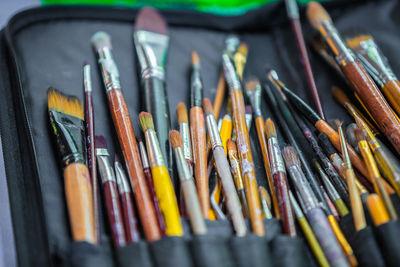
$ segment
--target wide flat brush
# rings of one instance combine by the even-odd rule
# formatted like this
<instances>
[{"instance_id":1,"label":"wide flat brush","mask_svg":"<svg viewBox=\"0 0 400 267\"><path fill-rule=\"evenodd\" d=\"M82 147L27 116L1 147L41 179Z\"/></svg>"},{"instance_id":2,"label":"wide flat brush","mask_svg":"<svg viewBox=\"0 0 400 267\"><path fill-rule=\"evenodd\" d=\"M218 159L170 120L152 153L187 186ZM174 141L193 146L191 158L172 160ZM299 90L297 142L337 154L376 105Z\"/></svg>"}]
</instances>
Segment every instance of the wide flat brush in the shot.
<instances>
[{"instance_id":1,"label":"wide flat brush","mask_svg":"<svg viewBox=\"0 0 400 267\"><path fill-rule=\"evenodd\" d=\"M167 25L165 21L155 8L148 7L144 7L140 11L137 17L134 27L133 39L135 44L136 52L140 67L140 76L141 84L144 94L145 110L154 116L154 123L160 145L161 151L166 161L169 172L172 174L172 150L169 143L170 117L168 101L168 97L165 86L165 65L169 42L169 37L167 31Z\"/></svg>"},{"instance_id":2,"label":"wide flat brush","mask_svg":"<svg viewBox=\"0 0 400 267\"><path fill-rule=\"evenodd\" d=\"M98 59L98 62L108 100L110 110L115 128L122 151L130 180L135 190L135 199L145 236L148 241L153 241L161 238L161 233L159 228L155 211L146 181L144 175L140 160L139 152L129 112L121 87L118 69L112 55L111 38L106 32L98 32L93 35L91 40Z\"/></svg>"},{"instance_id":3,"label":"wide flat brush","mask_svg":"<svg viewBox=\"0 0 400 267\"><path fill-rule=\"evenodd\" d=\"M344 42L341 38L326 10L317 2L309 2L307 9L307 15L308 19L314 28L318 30L328 45L335 56L338 63L341 67L343 73L349 83L365 105L377 122L380 129L386 136L398 153L400 153L400 121L396 118L395 114L372 79L361 65L349 51Z\"/></svg>"},{"instance_id":4,"label":"wide flat brush","mask_svg":"<svg viewBox=\"0 0 400 267\"><path fill-rule=\"evenodd\" d=\"M72 236L74 241L85 241L91 243L97 243L93 205L93 198L89 171L85 164L85 154L86 150L84 117L83 112L83 107L79 99L73 96L65 95L53 88L49 88L47 92L48 110L53 131L57 143L58 153L62 161L64 181L64 187Z\"/></svg>"}]
</instances>

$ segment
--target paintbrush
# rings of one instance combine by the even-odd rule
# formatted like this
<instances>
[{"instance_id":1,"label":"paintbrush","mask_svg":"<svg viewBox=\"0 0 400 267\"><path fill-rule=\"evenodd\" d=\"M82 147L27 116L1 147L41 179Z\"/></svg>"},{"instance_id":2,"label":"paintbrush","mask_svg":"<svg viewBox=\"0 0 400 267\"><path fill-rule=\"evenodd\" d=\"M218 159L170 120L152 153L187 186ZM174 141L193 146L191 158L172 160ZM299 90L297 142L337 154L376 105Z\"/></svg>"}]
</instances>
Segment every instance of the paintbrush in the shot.
<instances>
[{"instance_id":1,"label":"paintbrush","mask_svg":"<svg viewBox=\"0 0 400 267\"><path fill-rule=\"evenodd\" d=\"M98 242L100 235L99 220L98 193L98 189L97 172L95 154L95 142L94 138L95 134L94 119L94 112L92 94L91 68L90 64L85 62L83 68L83 84L85 95L85 120L86 124L87 144L87 156L88 168L90 173L92 190L93 198L94 220L96 235L96 239Z\"/></svg>"},{"instance_id":2,"label":"paintbrush","mask_svg":"<svg viewBox=\"0 0 400 267\"><path fill-rule=\"evenodd\" d=\"M367 199L367 207L373 222L374 226L377 227L390 221L390 217L387 210L386 209L384 204L378 194L370 194L368 198Z\"/></svg>"},{"instance_id":3,"label":"paintbrush","mask_svg":"<svg viewBox=\"0 0 400 267\"><path fill-rule=\"evenodd\" d=\"M393 72L386 58L371 35L362 31L360 32L346 35L346 43L348 47L352 49L356 56L363 66L374 80L381 88L388 101L396 112L400 115L400 82Z\"/></svg>"},{"instance_id":4,"label":"paintbrush","mask_svg":"<svg viewBox=\"0 0 400 267\"><path fill-rule=\"evenodd\" d=\"M146 112L141 112L139 115L139 119L140 125L145 136L147 151L148 151L152 175L155 191L158 199L160 208L163 215L166 227L165 233L169 236L183 236L183 231L180 219L180 215L175 193L164 159L156 133L154 129L153 119L151 114Z\"/></svg>"},{"instance_id":5,"label":"paintbrush","mask_svg":"<svg viewBox=\"0 0 400 267\"><path fill-rule=\"evenodd\" d=\"M389 194L385 189L383 185L381 176L375 161L372 153L368 145L368 143L365 139L365 134L363 129L357 129L355 132L356 136L360 150L371 177L373 177L373 183L375 192L382 198L384 204L387 209L392 220L397 220L397 214L395 210L392 202L390 198Z\"/></svg>"},{"instance_id":6,"label":"paintbrush","mask_svg":"<svg viewBox=\"0 0 400 267\"><path fill-rule=\"evenodd\" d=\"M113 242L115 247L122 247L126 245L126 237L124 227L123 215L122 213L117 185L115 174L111 163L109 157L106 140L103 136L95 136L96 148L96 154L100 176L102 181L103 193L106 209L107 215L112 237Z\"/></svg>"},{"instance_id":7,"label":"paintbrush","mask_svg":"<svg viewBox=\"0 0 400 267\"><path fill-rule=\"evenodd\" d=\"M345 169L345 173L350 200L351 205L351 209L353 213L354 224L356 231L359 231L367 226L363 207L360 195L356 186L356 177L353 170L347 149L345 136L342 128L340 125L339 129L339 133L341 146L341 151L343 156ZM364 195L368 196L368 193L364 193ZM363 194L361 191L360 189L360 193Z\"/></svg>"},{"instance_id":8,"label":"paintbrush","mask_svg":"<svg viewBox=\"0 0 400 267\"><path fill-rule=\"evenodd\" d=\"M74 96L65 95L53 88L49 88L47 92L48 110L52 129L56 139L58 153L60 157L63 169L64 187L72 236L74 241L85 241L91 243L97 243L93 205L93 198L89 171L85 164L86 143L85 140L85 128L83 111L83 107L79 99Z\"/></svg>"},{"instance_id":9,"label":"paintbrush","mask_svg":"<svg viewBox=\"0 0 400 267\"><path fill-rule=\"evenodd\" d=\"M254 118L255 116L255 122L259 144L262 152L263 161L268 184L272 197L273 206L274 208L274 212L279 218L279 209L273 182L273 180L269 163L268 146L265 137L264 119L263 118L261 108L261 97L262 89L258 79L254 77L250 77L247 81L245 88L246 95L253 108Z\"/></svg>"},{"instance_id":10,"label":"paintbrush","mask_svg":"<svg viewBox=\"0 0 400 267\"><path fill-rule=\"evenodd\" d=\"M302 64L307 77L307 81L311 92L316 109L321 118L325 120L325 117L322 105L315 82L305 43L304 38L301 27L300 17L297 4L295 0L285 0L287 15L291 22L292 29L294 33L296 40L297 46L299 50Z\"/></svg>"},{"instance_id":11,"label":"paintbrush","mask_svg":"<svg viewBox=\"0 0 400 267\"><path fill-rule=\"evenodd\" d=\"M335 56L338 63L341 67L343 73L349 83L365 105L377 122L380 129L392 144L399 154L400 152L400 121L399 121L372 79L358 61L357 62L341 38L332 21L328 14L320 4L316 2L309 2L307 9L307 15L308 19L314 28L317 29L325 40L331 51Z\"/></svg>"},{"instance_id":12,"label":"paintbrush","mask_svg":"<svg viewBox=\"0 0 400 267\"><path fill-rule=\"evenodd\" d=\"M108 100L110 110L117 135L124 157L129 177L135 190L135 199L145 236L148 241L153 241L159 239L161 235L158 225L156 215L145 179L142 168L135 136L127 105L125 101L120 82L118 69L112 55L111 38L106 32L98 32L93 35L91 40L98 59L98 62Z\"/></svg>"},{"instance_id":13,"label":"paintbrush","mask_svg":"<svg viewBox=\"0 0 400 267\"><path fill-rule=\"evenodd\" d=\"M168 134L170 129L170 120L168 98L165 86L165 65L169 42L169 37L167 31L167 24L157 10L150 7L146 7L141 9L136 19L133 36L138 60L140 67L140 78L141 84L144 94L145 110L154 116L154 123L163 156L167 164L168 170L172 175L172 150L170 146Z\"/></svg>"},{"instance_id":14,"label":"paintbrush","mask_svg":"<svg viewBox=\"0 0 400 267\"><path fill-rule=\"evenodd\" d=\"M330 266L326 257L312 230L312 229L304 215L299 205L295 199L292 192L290 191L289 190L289 195L294 212L298 222L309 245L314 255L318 262L321 267L328 267Z\"/></svg>"},{"instance_id":15,"label":"paintbrush","mask_svg":"<svg viewBox=\"0 0 400 267\"><path fill-rule=\"evenodd\" d=\"M124 170L121 163L119 162L119 158L117 154L115 154L114 166L115 172L115 176L119 194L122 215L124 227L126 238L127 243L134 242L138 242L140 239L135 212L135 209L133 204L132 195L132 191Z\"/></svg>"},{"instance_id":16,"label":"paintbrush","mask_svg":"<svg viewBox=\"0 0 400 267\"><path fill-rule=\"evenodd\" d=\"M251 128L253 116L251 115L253 114L252 107L251 105L246 105L245 108L245 117L246 125L249 133Z\"/></svg>"},{"instance_id":17,"label":"paintbrush","mask_svg":"<svg viewBox=\"0 0 400 267\"><path fill-rule=\"evenodd\" d=\"M143 171L145 177L146 183L148 187L151 200L155 210L159 229L160 229L162 235L166 234L165 233L165 224L162 212L161 211L155 190L151 172L151 168L150 164L148 160L147 153L144 142L141 140L138 141L139 145L140 157L142 165Z\"/></svg>"},{"instance_id":18,"label":"paintbrush","mask_svg":"<svg viewBox=\"0 0 400 267\"><path fill-rule=\"evenodd\" d=\"M227 143L228 155L228 157L230 162L231 170L236 188L241 204L243 215L247 218L249 218L249 213L248 208L245 191L243 183L241 168L236 143L231 139L229 139Z\"/></svg>"},{"instance_id":19,"label":"paintbrush","mask_svg":"<svg viewBox=\"0 0 400 267\"><path fill-rule=\"evenodd\" d=\"M199 58L196 52L192 51L192 66L190 82L191 86L190 93L191 97L190 122L190 128L194 165L194 173L198 194L203 215L204 218L208 218L209 208L210 210L209 193L209 187L207 173L206 139L206 131L202 106L203 94L203 86L200 74L200 65Z\"/></svg>"},{"instance_id":20,"label":"paintbrush","mask_svg":"<svg viewBox=\"0 0 400 267\"><path fill-rule=\"evenodd\" d=\"M181 138L182 136L183 148L184 156L186 160L191 174L193 174L193 168L192 164L193 162L191 142L189 126L187 110L186 106L183 102L179 102L176 109L177 118L179 126L179 131Z\"/></svg>"},{"instance_id":21,"label":"paintbrush","mask_svg":"<svg viewBox=\"0 0 400 267\"><path fill-rule=\"evenodd\" d=\"M293 237L297 235L296 230L295 223L289 197L289 192L284 161L283 160L278 142L275 126L272 120L268 118L265 124L267 140L268 140L268 148L270 164L279 206L280 217L282 221L284 233L289 236Z\"/></svg>"},{"instance_id":22,"label":"paintbrush","mask_svg":"<svg viewBox=\"0 0 400 267\"><path fill-rule=\"evenodd\" d=\"M283 151L283 155L287 169L299 195L299 197L302 201L303 209L306 216L325 254L327 259L332 266L348 266L348 263L342 249L339 244L331 225L321 208L318 205L318 203L302 172L300 161L294 148L288 145Z\"/></svg>"},{"instance_id":23,"label":"paintbrush","mask_svg":"<svg viewBox=\"0 0 400 267\"><path fill-rule=\"evenodd\" d=\"M243 236L246 234L247 230L241 210L240 204L235 188L228 161L225 153L223 148L221 138L218 132L217 125L214 117L211 103L209 99L205 98L203 101L203 105L206 115L207 128L211 141L213 154L215 161L216 168L221 181L222 187L226 201L227 208L231 217L234 229L237 236Z\"/></svg>"},{"instance_id":24,"label":"paintbrush","mask_svg":"<svg viewBox=\"0 0 400 267\"><path fill-rule=\"evenodd\" d=\"M196 189L193 177L187 164L186 163L185 154L181 137L178 131L172 130L170 133L170 140L175 153L176 161L177 165L178 173L180 180L182 191L184 198L184 202L186 206L186 209L189 215L189 219L192 227L193 233L198 235L207 233L207 228L201 212L200 203L198 198Z\"/></svg>"},{"instance_id":25,"label":"paintbrush","mask_svg":"<svg viewBox=\"0 0 400 267\"><path fill-rule=\"evenodd\" d=\"M236 70L240 80L244 79L243 78L243 74L247 60L248 48L246 44L247 43L241 42L239 46L238 45L237 50L233 56L233 58Z\"/></svg>"},{"instance_id":26,"label":"paintbrush","mask_svg":"<svg viewBox=\"0 0 400 267\"><path fill-rule=\"evenodd\" d=\"M272 219L273 218L270 210L271 204L271 199L268 192L263 186L259 186L258 189L259 194L261 199L261 203L263 208L263 212L264 218L268 219Z\"/></svg>"},{"instance_id":27,"label":"paintbrush","mask_svg":"<svg viewBox=\"0 0 400 267\"><path fill-rule=\"evenodd\" d=\"M262 219L262 214L260 201L257 188L257 183L255 173L255 169L250 145L248 129L246 125L245 116L245 108L241 83L237 74L231 58L228 52L224 52L222 56L223 65L225 76L230 92L233 111L233 123L236 135L236 139L241 166L242 173L247 202L249 210L252 229L254 234L261 236L265 236L265 231Z\"/></svg>"}]
</instances>

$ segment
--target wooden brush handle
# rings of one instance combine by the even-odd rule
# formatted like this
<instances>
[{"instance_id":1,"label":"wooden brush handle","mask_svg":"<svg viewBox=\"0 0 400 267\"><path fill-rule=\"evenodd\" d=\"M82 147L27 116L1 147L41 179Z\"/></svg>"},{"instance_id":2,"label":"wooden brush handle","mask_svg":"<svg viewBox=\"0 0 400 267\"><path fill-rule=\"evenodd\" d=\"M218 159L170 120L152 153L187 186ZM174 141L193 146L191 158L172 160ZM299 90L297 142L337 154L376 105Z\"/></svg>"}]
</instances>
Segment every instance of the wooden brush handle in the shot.
<instances>
[{"instance_id":1,"label":"wooden brush handle","mask_svg":"<svg viewBox=\"0 0 400 267\"><path fill-rule=\"evenodd\" d=\"M255 119L255 121L258 138L262 153L265 170L267 176L267 180L271 195L273 208L274 208L274 212L277 218L279 219L279 208L278 204L272 176L269 162L268 147L266 139L264 134L265 132L265 128L263 118L264 117L260 116Z\"/></svg>"},{"instance_id":2,"label":"wooden brush handle","mask_svg":"<svg viewBox=\"0 0 400 267\"><path fill-rule=\"evenodd\" d=\"M209 208L210 210L209 193L209 186L207 174L206 142L206 131L204 118L203 111L201 107L192 107L190 110L190 129L192 141L192 146L194 169L194 174L200 203L202 212L204 218L208 218Z\"/></svg>"},{"instance_id":3,"label":"wooden brush handle","mask_svg":"<svg viewBox=\"0 0 400 267\"><path fill-rule=\"evenodd\" d=\"M400 83L398 80L394 80L388 82L382 86L382 90L384 94L395 111L396 111L397 115L400 115Z\"/></svg>"},{"instance_id":4,"label":"wooden brush handle","mask_svg":"<svg viewBox=\"0 0 400 267\"><path fill-rule=\"evenodd\" d=\"M356 231L358 231L366 227L367 225L366 223L364 211L361 199L357 188L355 183L356 179L354 172L351 168L346 170L347 183L350 199L351 205L351 209L353 213L353 218Z\"/></svg>"},{"instance_id":5,"label":"wooden brush handle","mask_svg":"<svg viewBox=\"0 0 400 267\"><path fill-rule=\"evenodd\" d=\"M181 182L181 187L184 198L185 205L185 209L187 210L192 228L193 234L206 234L207 230L206 225L201 212L199 199L198 198L196 189L195 184L193 179L189 179L191 180L186 180Z\"/></svg>"},{"instance_id":6,"label":"wooden brush handle","mask_svg":"<svg viewBox=\"0 0 400 267\"><path fill-rule=\"evenodd\" d=\"M213 105L213 113L216 120L218 120L221 107L224 101L226 89L225 78L223 71L221 71L220 76L218 82L217 92L216 92Z\"/></svg>"},{"instance_id":7,"label":"wooden brush handle","mask_svg":"<svg viewBox=\"0 0 400 267\"><path fill-rule=\"evenodd\" d=\"M139 232L137 226L137 222L134 209L131 193L129 192L125 192L121 194L120 195L121 208L122 214L124 227L125 231L126 241L129 243L134 242L138 242L140 238Z\"/></svg>"},{"instance_id":8,"label":"wooden brush handle","mask_svg":"<svg viewBox=\"0 0 400 267\"><path fill-rule=\"evenodd\" d=\"M90 176L86 165L79 163L73 163L64 168L64 181L67 204L72 234L74 241L85 241L91 243L96 243L93 203L93 199Z\"/></svg>"},{"instance_id":9,"label":"wooden brush handle","mask_svg":"<svg viewBox=\"0 0 400 267\"><path fill-rule=\"evenodd\" d=\"M400 123L389 105L371 78L364 69L358 62L352 62L343 67L343 72L347 79L361 99L376 121L380 129L386 136L398 153L400 154Z\"/></svg>"},{"instance_id":10,"label":"wooden brush handle","mask_svg":"<svg viewBox=\"0 0 400 267\"><path fill-rule=\"evenodd\" d=\"M138 208L139 216L144 232L145 237L149 241L155 241L162 237L159 229L155 211L144 176L140 161L138 148L129 113L123 94L121 90L110 90L107 94L111 113L118 138L124 157L126 166L128 171L129 177L135 190L135 200Z\"/></svg>"}]
</instances>

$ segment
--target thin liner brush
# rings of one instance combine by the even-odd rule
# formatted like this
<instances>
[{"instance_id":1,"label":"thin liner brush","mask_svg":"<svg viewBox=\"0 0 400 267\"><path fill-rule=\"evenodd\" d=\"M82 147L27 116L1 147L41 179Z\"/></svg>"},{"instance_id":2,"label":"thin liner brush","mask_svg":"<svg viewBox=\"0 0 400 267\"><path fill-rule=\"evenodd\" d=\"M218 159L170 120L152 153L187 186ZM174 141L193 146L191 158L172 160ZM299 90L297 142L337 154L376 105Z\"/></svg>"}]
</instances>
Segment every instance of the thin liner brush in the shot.
<instances>
[{"instance_id":1,"label":"thin liner brush","mask_svg":"<svg viewBox=\"0 0 400 267\"><path fill-rule=\"evenodd\" d=\"M270 210L271 204L271 199L268 192L263 186L259 186L258 189L261 200L261 202L263 209L264 217L268 219L272 219L273 218Z\"/></svg>"},{"instance_id":2,"label":"thin liner brush","mask_svg":"<svg viewBox=\"0 0 400 267\"><path fill-rule=\"evenodd\" d=\"M189 126L187 110L186 106L183 102L179 102L176 109L177 118L179 126L179 132L182 139L184 156L187 162L191 174L193 174L193 168L192 164L193 162L191 142Z\"/></svg>"},{"instance_id":3,"label":"thin liner brush","mask_svg":"<svg viewBox=\"0 0 400 267\"><path fill-rule=\"evenodd\" d=\"M247 45L243 42L241 42L237 49L236 53L233 56L233 58L236 70L240 80L243 80L243 75L247 59L248 49Z\"/></svg>"},{"instance_id":4,"label":"thin liner brush","mask_svg":"<svg viewBox=\"0 0 400 267\"><path fill-rule=\"evenodd\" d=\"M87 143L87 154L88 168L90 173L93 197L94 220L96 235L96 239L98 243L100 236L99 218L98 195L98 191L97 170L96 165L95 146L95 142L94 138L95 134L94 119L94 112L92 94L91 69L91 65L85 62L83 68L83 81L85 96L85 119L86 123Z\"/></svg>"},{"instance_id":5,"label":"thin liner brush","mask_svg":"<svg viewBox=\"0 0 400 267\"><path fill-rule=\"evenodd\" d=\"M316 109L321 118L325 120L325 116L321 102L315 82L305 43L304 38L301 27L300 17L297 4L295 0L285 0L287 15L291 22L292 29L294 33L296 40L297 46L299 50L302 64L306 75L309 88L311 92Z\"/></svg>"},{"instance_id":6,"label":"thin liner brush","mask_svg":"<svg viewBox=\"0 0 400 267\"><path fill-rule=\"evenodd\" d=\"M279 146L276 131L275 126L272 120L268 118L265 123L266 133L268 140L268 149L272 175L274 180L274 184L277 195L280 213L280 218L282 219L283 229L285 234L293 237L297 235L293 213L292 208L290 202L289 195L288 182L286 176L286 171L285 166Z\"/></svg>"},{"instance_id":7,"label":"thin liner brush","mask_svg":"<svg viewBox=\"0 0 400 267\"><path fill-rule=\"evenodd\" d=\"M245 113L245 107L242 92L242 87L231 58L228 52L224 52L222 56L223 66L226 80L230 90L233 112L233 123L235 131L239 157L243 177L247 203L249 208L250 218L253 233L260 236L265 236L265 231L262 216L260 201L257 188L257 182L255 174L255 168L251 151L248 130L246 125L244 113Z\"/></svg>"},{"instance_id":8,"label":"thin liner brush","mask_svg":"<svg viewBox=\"0 0 400 267\"><path fill-rule=\"evenodd\" d=\"M186 206L186 209L189 215L189 219L192 227L193 233L198 235L207 234L207 228L201 212L199 199L198 198L194 180L192 175L185 161L183 145L181 137L178 131L172 130L170 133L170 140L174 150L175 154L178 172L179 177L184 198L184 202Z\"/></svg>"},{"instance_id":9,"label":"thin liner brush","mask_svg":"<svg viewBox=\"0 0 400 267\"><path fill-rule=\"evenodd\" d=\"M200 75L200 62L197 54L194 50L192 53L192 65L190 83L191 86L190 91L190 99L191 104L190 115L190 129L192 145L194 169L194 173L198 194L204 219L209 217L210 202L209 199L209 185L207 173L206 138L206 129L202 106L203 94L203 86Z\"/></svg>"},{"instance_id":10,"label":"thin liner brush","mask_svg":"<svg viewBox=\"0 0 400 267\"><path fill-rule=\"evenodd\" d=\"M144 112L139 113L139 119L140 125L145 136L146 144L150 162L153 181L156 194L159 201L160 208L163 215L166 227L165 235L172 236L183 236L183 231L180 219L179 210L173 185L163 157L154 127L152 116L150 113Z\"/></svg>"},{"instance_id":11,"label":"thin liner brush","mask_svg":"<svg viewBox=\"0 0 400 267\"><path fill-rule=\"evenodd\" d=\"M229 164L225 154L220 136L218 132L217 125L212 111L213 111L211 103L209 99L205 98L203 101L203 105L206 115L207 128L209 133L212 146L213 156L214 156L216 168L221 181L222 187L226 201L227 208L231 217L232 222L235 232L237 236L243 236L246 234L247 230L243 216L241 210L240 204L235 188L230 170Z\"/></svg>"},{"instance_id":12,"label":"thin liner brush","mask_svg":"<svg viewBox=\"0 0 400 267\"><path fill-rule=\"evenodd\" d=\"M139 212L139 216L147 241L153 241L157 240L161 237L161 233L158 224L155 211L149 192L140 161L140 158L129 112L121 87L118 69L112 55L111 38L106 32L98 32L93 35L91 40L95 51L97 55L98 63L102 76L114 125L124 157L129 177L135 190L135 200Z\"/></svg>"},{"instance_id":13,"label":"thin liner brush","mask_svg":"<svg viewBox=\"0 0 400 267\"><path fill-rule=\"evenodd\" d=\"M263 161L269 189L271 193L274 212L279 219L279 209L275 190L269 162L268 147L267 142L265 136L265 132L264 121L261 110L261 97L262 89L258 79L252 76L247 82L245 88L246 95L250 102L253 108L253 113L255 118L255 122L259 144L262 152Z\"/></svg>"}]
</instances>

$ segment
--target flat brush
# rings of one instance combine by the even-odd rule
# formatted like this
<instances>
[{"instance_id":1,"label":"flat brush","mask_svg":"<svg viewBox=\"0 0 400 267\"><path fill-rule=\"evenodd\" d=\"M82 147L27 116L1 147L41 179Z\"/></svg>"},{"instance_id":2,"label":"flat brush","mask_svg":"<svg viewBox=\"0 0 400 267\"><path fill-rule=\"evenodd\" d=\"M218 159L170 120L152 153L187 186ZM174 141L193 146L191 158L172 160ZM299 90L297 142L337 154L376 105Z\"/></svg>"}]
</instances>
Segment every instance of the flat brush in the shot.
<instances>
[{"instance_id":1,"label":"flat brush","mask_svg":"<svg viewBox=\"0 0 400 267\"><path fill-rule=\"evenodd\" d=\"M296 230L295 223L289 197L289 191L287 179L285 166L280 149L278 142L275 126L272 120L269 118L265 122L266 134L268 141L268 147L271 170L273 178L279 206L280 216L283 226L284 233L289 236L293 237L297 235Z\"/></svg>"},{"instance_id":2,"label":"flat brush","mask_svg":"<svg viewBox=\"0 0 400 267\"><path fill-rule=\"evenodd\" d=\"M199 199L198 198L194 180L192 175L186 162L182 139L178 131L172 130L170 133L170 140L175 153L176 160L179 178L184 198L184 202L186 206L186 209L189 215L189 219L192 227L193 233L199 235L207 233L207 228L201 212Z\"/></svg>"},{"instance_id":3,"label":"flat brush","mask_svg":"<svg viewBox=\"0 0 400 267\"><path fill-rule=\"evenodd\" d=\"M393 72L386 58L371 35L367 33L359 32L360 33L348 34L346 37L346 44L355 54L357 58L370 75L377 83L381 88L387 99L395 111L400 115L400 82Z\"/></svg>"},{"instance_id":4,"label":"flat brush","mask_svg":"<svg viewBox=\"0 0 400 267\"><path fill-rule=\"evenodd\" d=\"M97 169L96 167L95 144L94 135L95 137L94 116L94 112L92 94L91 69L91 65L85 62L83 68L83 84L85 95L85 116L87 139L87 154L88 168L90 173L92 189L93 198L94 220L95 227L96 233L96 240L99 240L100 232L99 224L99 220L98 193Z\"/></svg>"},{"instance_id":5,"label":"flat brush","mask_svg":"<svg viewBox=\"0 0 400 267\"><path fill-rule=\"evenodd\" d=\"M341 38L326 10L317 2L309 2L307 9L307 15L308 19L314 28L319 31L321 35L325 40L341 68L344 75L350 84L377 122L380 129L392 144L399 154L400 152L400 121L399 121L372 79L358 61L357 62Z\"/></svg>"},{"instance_id":6,"label":"flat brush","mask_svg":"<svg viewBox=\"0 0 400 267\"><path fill-rule=\"evenodd\" d=\"M261 202L263 209L263 213L264 217L268 219L272 219L273 218L270 210L271 204L271 199L268 192L263 186L259 186L258 189L261 200Z\"/></svg>"},{"instance_id":7,"label":"flat brush","mask_svg":"<svg viewBox=\"0 0 400 267\"><path fill-rule=\"evenodd\" d=\"M144 112L139 113L139 119L140 125L145 136L147 150L149 155L149 159L151 167L152 176L155 190L159 203L160 208L163 215L166 227L165 233L169 236L183 236L183 231L180 219L180 215L175 193L170 176L167 169L160 147L154 127L152 116L150 113Z\"/></svg>"},{"instance_id":8,"label":"flat brush","mask_svg":"<svg viewBox=\"0 0 400 267\"><path fill-rule=\"evenodd\" d=\"M112 236L112 239L115 247L121 247L126 245L126 238L125 234L123 216L119 196L115 174L109 157L106 140L103 136L95 136L96 146L96 156L97 158L99 171L102 183L104 199L105 203L108 220Z\"/></svg>"},{"instance_id":9,"label":"flat brush","mask_svg":"<svg viewBox=\"0 0 400 267\"><path fill-rule=\"evenodd\" d=\"M144 92L145 110L153 115L155 127L163 156L166 161L169 173L172 173L172 150L170 146L168 133L170 129L170 116L169 111L168 98L165 86L165 65L169 42L169 37L167 31L167 25L165 21L155 8L145 7L140 10L135 23L133 36L136 52L140 67L140 79L142 88Z\"/></svg>"},{"instance_id":10,"label":"flat brush","mask_svg":"<svg viewBox=\"0 0 400 267\"><path fill-rule=\"evenodd\" d=\"M301 27L300 17L297 4L295 0L285 0L287 15L291 22L292 29L294 33L296 40L297 46L299 50L303 67L307 77L307 81L311 92L316 109L321 118L325 119L323 108L321 102L315 82L305 43L304 38Z\"/></svg>"},{"instance_id":11,"label":"flat brush","mask_svg":"<svg viewBox=\"0 0 400 267\"><path fill-rule=\"evenodd\" d=\"M182 102L179 102L177 108L176 107L177 118L179 126L179 132L182 139L183 148L184 156L187 162L191 174L193 174L193 168L192 163L193 163L191 139L190 134L188 117L186 105Z\"/></svg>"},{"instance_id":12,"label":"flat brush","mask_svg":"<svg viewBox=\"0 0 400 267\"><path fill-rule=\"evenodd\" d=\"M197 54L194 50L192 53L192 65L190 83L191 86L190 91L191 98L190 100L191 104L190 115L190 128L194 165L194 173L198 194L203 215L204 218L208 218L209 208L210 210L209 193L209 186L207 172L206 136L206 129L202 107L203 93L203 86L200 74L200 62Z\"/></svg>"},{"instance_id":13,"label":"flat brush","mask_svg":"<svg viewBox=\"0 0 400 267\"><path fill-rule=\"evenodd\" d=\"M91 184L89 171L85 164L85 156L86 150L84 118L82 105L77 97L65 95L53 88L49 88L47 92L48 110L52 129L56 139L58 153L60 157L63 169L64 185L70 224L72 235L74 241L84 241L97 244L93 203L93 194Z\"/></svg>"},{"instance_id":14,"label":"flat brush","mask_svg":"<svg viewBox=\"0 0 400 267\"><path fill-rule=\"evenodd\" d=\"M240 80L244 79L243 78L243 74L247 59L248 49L247 45L243 42L237 47L237 50L233 56L233 58L236 70Z\"/></svg>"},{"instance_id":15,"label":"flat brush","mask_svg":"<svg viewBox=\"0 0 400 267\"><path fill-rule=\"evenodd\" d=\"M236 139L239 155L247 203L249 208L250 218L253 233L260 236L265 236L265 231L262 216L260 201L257 189L257 183L255 173L255 168L251 151L248 130L245 119L245 107L242 92L242 87L231 58L228 52L223 52L222 59L225 76L230 92L233 111L233 123L235 131Z\"/></svg>"},{"instance_id":16,"label":"flat brush","mask_svg":"<svg viewBox=\"0 0 400 267\"><path fill-rule=\"evenodd\" d=\"M120 199L121 209L126 238L127 243L134 242L138 242L140 239L135 212L135 209L133 204L132 195L132 191L124 170L122 165L119 161L118 155L115 155L114 165L116 182L117 184Z\"/></svg>"},{"instance_id":17,"label":"flat brush","mask_svg":"<svg viewBox=\"0 0 400 267\"><path fill-rule=\"evenodd\" d=\"M268 184L272 196L272 200L274 209L274 213L279 217L279 209L275 190L269 162L268 147L265 135L264 119L263 118L261 108L261 97L262 89L259 81L256 77L252 77L247 80L245 88L246 95L253 108L253 113L255 118L255 122L259 144L262 152L263 161Z\"/></svg>"},{"instance_id":18,"label":"flat brush","mask_svg":"<svg viewBox=\"0 0 400 267\"><path fill-rule=\"evenodd\" d=\"M111 38L106 32L98 32L93 35L91 40L98 59L98 63L102 76L114 125L124 157L126 166L130 180L135 190L135 199L145 236L148 241L155 241L161 237L161 233L158 224L155 211L149 192L142 168L136 140L131 121L129 112L121 87L118 69L112 55Z\"/></svg>"}]
</instances>

